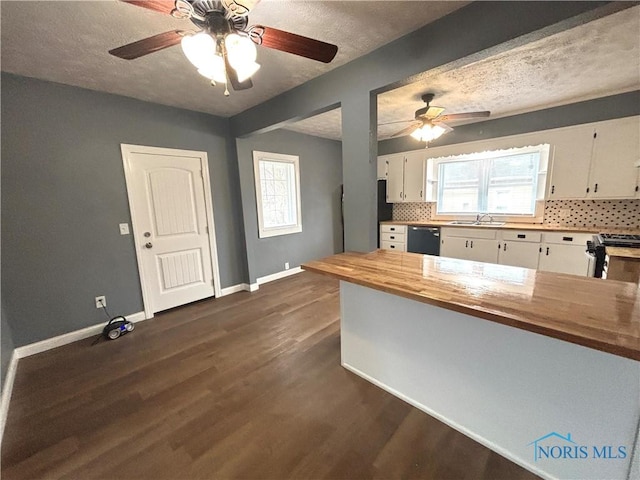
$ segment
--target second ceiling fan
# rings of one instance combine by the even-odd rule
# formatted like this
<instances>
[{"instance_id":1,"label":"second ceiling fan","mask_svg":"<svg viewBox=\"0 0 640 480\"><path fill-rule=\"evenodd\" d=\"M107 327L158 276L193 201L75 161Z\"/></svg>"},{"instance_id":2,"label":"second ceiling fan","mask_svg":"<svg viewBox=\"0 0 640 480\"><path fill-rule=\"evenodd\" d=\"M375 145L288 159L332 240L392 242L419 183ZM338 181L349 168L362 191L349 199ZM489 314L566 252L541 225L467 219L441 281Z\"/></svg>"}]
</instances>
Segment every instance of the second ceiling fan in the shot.
<instances>
[{"instance_id":1,"label":"second ceiling fan","mask_svg":"<svg viewBox=\"0 0 640 480\"><path fill-rule=\"evenodd\" d=\"M273 28L260 25L248 27L248 13L260 0L119 0L124 2L178 18L188 19L201 30L196 33L180 30L173 30L159 34L110 50L110 54L123 59L130 60L182 43L183 50L190 62L197 68L199 73L211 80L212 84L229 82L235 90L243 90L253 87L250 77L261 67L256 61L256 45L262 46L290 53L325 63L331 62L337 53L338 47L329 43ZM224 95L228 95L227 88Z\"/></svg>"},{"instance_id":2,"label":"second ceiling fan","mask_svg":"<svg viewBox=\"0 0 640 480\"><path fill-rule=\"evenodd\" d=\"M410 134L419 141L424 141L428 144L443 134L451 131L454 129L443 122L450 121L459 121L473 118L490 117L490 111L483 111L456 113L443 115L445 108L430 105L435 95L432 93L427 93L421 97L426 106L417 110L414 115L414 120L409 120L389 123L400 123L408 121L412 121L412 124L390 136L397 137Z\"/></svg>"}]
</instances>

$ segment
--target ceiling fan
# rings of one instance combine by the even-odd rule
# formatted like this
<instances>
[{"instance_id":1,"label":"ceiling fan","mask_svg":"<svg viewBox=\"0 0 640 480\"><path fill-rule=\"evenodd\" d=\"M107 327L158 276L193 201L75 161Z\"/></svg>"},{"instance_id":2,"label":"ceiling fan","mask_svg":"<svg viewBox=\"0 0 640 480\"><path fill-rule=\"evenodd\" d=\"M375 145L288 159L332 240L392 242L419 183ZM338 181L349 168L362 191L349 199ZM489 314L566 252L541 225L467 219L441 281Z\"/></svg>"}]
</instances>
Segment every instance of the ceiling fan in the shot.
<instances>
[{"instance_id":1,"label":"ceiling fan","mask_svg":"<svg viewBox=\"0 0 640 480\"><path fill-rule=\"evenodd\" d=\"M430 105L435 95L432 93L428 93L421 96L426 106L417 110L415 114L414 120L405 120L398 122L389 122L392 123L399 123L411 121L411 125L390 136L393 138L409 134L418 140L427 142L427 146L432 141L444 134L454 129L443 122L450 121L456 121L490 116L490 111L484 111L457 113L442 115L446 108Z\"/></svg>"},{"instance_id":2,"label":"ceiling fan","mask_svg":"<svg viewBox=\"0 0 640 480\"><path fill-rule=\"evenodd\" d=\"M338 47L332 44L273 28L259 25L248 27L248 13L260 0L119 0L123 2L182 19L188 19L201 30L197 32L173 30L159 34L110 50L110 54L123 59L131 60L181 43L185 55L201 74L209 79L213 85L230 82L234 90L244 90L253 87L250 77L261 67L256 61L256 45L283 51L325 63L331 62L337 53ZM228 88L225 88L225 95L229 95Z\"/></svg>"}]
</instances>

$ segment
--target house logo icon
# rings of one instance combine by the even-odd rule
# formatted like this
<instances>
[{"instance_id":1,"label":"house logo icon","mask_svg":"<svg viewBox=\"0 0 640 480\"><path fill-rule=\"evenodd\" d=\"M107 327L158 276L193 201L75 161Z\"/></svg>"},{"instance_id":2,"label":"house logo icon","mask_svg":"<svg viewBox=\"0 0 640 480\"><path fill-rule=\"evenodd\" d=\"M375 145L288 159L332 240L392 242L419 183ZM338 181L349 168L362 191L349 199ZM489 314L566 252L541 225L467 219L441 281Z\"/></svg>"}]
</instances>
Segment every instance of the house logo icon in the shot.
<instances>
[{"instance_id":1,"label":"house logo icon","mask_svg":"<svg viewBox=\"0 0 640 480\"><path fill-rule=\"evenodd\" d=\"M565 452L574 450L574 446L578 445L573 441L569 432L565 437L556 432L551 432L531 442L527 446L534 445L534 461L538 461L542 457L549 458L550 456L553 458L557 458ZM557 449L557 451L561 453L557 456L553 455L553 449Z\"/></svg>"}]
</instances>

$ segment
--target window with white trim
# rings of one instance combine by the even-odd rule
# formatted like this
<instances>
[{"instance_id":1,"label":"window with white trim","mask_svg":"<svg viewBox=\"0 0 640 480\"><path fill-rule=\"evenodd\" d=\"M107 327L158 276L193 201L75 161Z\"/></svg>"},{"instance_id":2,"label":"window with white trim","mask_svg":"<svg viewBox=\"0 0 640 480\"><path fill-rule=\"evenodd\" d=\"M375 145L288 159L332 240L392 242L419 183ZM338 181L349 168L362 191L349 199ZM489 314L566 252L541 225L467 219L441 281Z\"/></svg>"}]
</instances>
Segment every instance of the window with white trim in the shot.
<instances>
[{"instance_id":1,"label":"window with white trim","mask_svg":"<svg viewBox=\"0 0 640 480\"><path fill-rule=\"evenodd\" d=\"M253 151L253 157L259 232L259 238L302 232L301 214L299 160L299 156Z\"/></svg>"},{"instance_id":2,"label":"window with white trim","mask_svg":"<svg viewBox=\"0 0 640 480\"><path fill-rule=\"evenodd\" d=\"M536 203L543 199L549 151L549 145L541 145L534 147L527 147L476 153L436 159L438 176L437 215L456 215L483 214L513 216L536 216Z\"/></svg>"}]
</instances>

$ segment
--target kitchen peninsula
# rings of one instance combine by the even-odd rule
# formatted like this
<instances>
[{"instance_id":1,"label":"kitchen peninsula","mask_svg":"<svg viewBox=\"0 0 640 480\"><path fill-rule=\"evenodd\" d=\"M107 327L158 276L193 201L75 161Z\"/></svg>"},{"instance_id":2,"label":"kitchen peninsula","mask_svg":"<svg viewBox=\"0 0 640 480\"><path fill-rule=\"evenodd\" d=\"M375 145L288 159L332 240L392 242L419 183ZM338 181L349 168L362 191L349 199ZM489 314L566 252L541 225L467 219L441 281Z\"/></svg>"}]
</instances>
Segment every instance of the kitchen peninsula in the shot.
<instances>
[{"instance_id":1,"label":"kitchen peninsula","mask_svg":"<svg viewBox=\"0 0 640 480\"><path fill-rule=\"evenodd\" d=\"M341 279L341 359L343 366L528 469L547 478L634 478L631 469L638 469L638 458L631 465L640 418L640 292L637 285L442 257L379 250L371 253L345 253L305 264L304 269ZM625 458L538 458L536 441L552 432L571 437L571 444L586 446L615 445L624 447Z\"/></svg>"}]
</instances>

